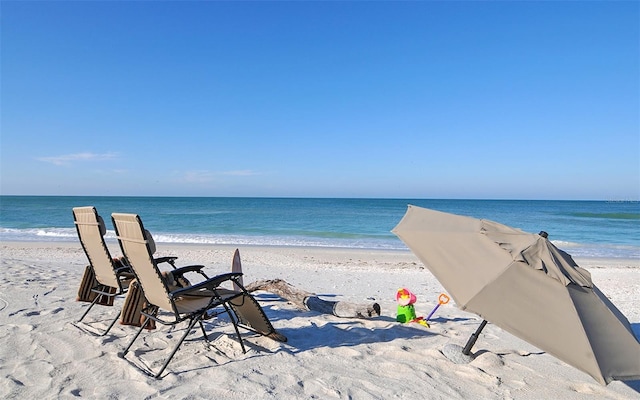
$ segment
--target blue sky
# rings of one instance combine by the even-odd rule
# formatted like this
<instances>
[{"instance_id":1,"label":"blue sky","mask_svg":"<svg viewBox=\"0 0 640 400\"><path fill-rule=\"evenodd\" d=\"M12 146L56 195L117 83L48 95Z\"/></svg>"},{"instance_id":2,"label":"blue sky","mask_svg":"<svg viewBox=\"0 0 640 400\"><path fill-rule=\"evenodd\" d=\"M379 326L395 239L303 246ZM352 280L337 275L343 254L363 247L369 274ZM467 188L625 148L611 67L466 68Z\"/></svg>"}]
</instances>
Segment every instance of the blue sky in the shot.
<instances>
[{"instance_id":1,"label":"blue sky","mask_svg":"<svg viewBox=\"0 0 640 400\"><path fill-rule=\"evenodd\" d=\"M370 197L504 199L582 199L625 200L640 199L640 3L634 2L127 2L2 2L0 194L69 195Z\"/></svg>"}]
</instances>

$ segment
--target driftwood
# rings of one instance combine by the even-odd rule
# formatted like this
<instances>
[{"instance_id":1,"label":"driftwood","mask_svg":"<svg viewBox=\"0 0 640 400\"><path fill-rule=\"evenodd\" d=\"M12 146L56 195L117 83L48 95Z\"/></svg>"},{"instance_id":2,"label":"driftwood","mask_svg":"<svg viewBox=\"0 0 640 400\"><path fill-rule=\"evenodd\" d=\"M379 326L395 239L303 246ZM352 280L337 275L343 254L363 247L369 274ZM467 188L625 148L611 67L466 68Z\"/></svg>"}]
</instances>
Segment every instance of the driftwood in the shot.
<instances>
[{"instance_id":1,"label":"driftwood","mask_svg":"<svg viewBox=\"0 0 640 400\"><path fill-rule=\"evenodd\" d=\"M277 295L289 301L299 308L306 310L310 310L345 318L369 318L380 315L380 307L378 303L366 304L357 304L339 301L335 302L321 299L312 293L297 289L282 279L276 279L272 280L263 280L254 282L247 285L246 288L249 292L260 290L269 292Z\"/></svg>"}]
</instances>

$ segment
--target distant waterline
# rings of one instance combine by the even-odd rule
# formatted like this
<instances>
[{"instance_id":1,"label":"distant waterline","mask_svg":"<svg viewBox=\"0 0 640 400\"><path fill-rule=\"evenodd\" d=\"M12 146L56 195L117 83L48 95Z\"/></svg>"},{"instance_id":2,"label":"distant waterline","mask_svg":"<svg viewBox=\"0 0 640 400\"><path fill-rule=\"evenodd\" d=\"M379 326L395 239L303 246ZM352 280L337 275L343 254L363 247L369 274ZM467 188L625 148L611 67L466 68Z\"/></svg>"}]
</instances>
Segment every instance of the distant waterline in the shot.
<instances>
[{"instance_id":1,"label":"distant waterline","mask_svg":"<svg viewBox=\"0 0 640 400\"><path fill-rule=\"evenodd\" d=\"M0 241L78 241L70 209L75 206L94 205L105 219L109 228L106 240L115 240L109 217L112 212L129 212L139 214L158 243L174 243L332 247L343 248L405 250L404 244L390 232L400 220L409 204L480 218L489 219L530 232L547 231L555 244L576 257L640 258L640 203L632 201L617 202L599 201L573 201L374 199L215 198L123 197L7 196L0 196Z\"/></svg>"}]
</instances>

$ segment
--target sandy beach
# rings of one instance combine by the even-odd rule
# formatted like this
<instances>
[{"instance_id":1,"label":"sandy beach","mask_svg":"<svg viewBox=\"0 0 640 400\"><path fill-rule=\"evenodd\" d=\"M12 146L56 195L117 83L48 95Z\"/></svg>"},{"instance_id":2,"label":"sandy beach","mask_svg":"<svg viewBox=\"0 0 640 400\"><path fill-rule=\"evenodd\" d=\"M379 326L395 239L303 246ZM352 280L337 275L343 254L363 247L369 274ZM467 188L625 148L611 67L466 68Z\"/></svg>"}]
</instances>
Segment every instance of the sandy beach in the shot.
<instances>
[{"instance_id":1,"label":"sandy beach","mask_svg":"<svg viewBox=\"0 0 640 400\"><path fill-rule=\"evenodd\" d=\"M381 304L382 316L370 319L353 319L301 310L270 292L254 293L276 328L290 339L284 344L249 333L243 334L249 350L243 355L230 324L216 319L206 322L212 343L207 344L198 330L191 334L174 358L161 381L149 377L138 369L131 354L124 360L116 356L135 332L135 328L117 324L107 336L97 337L86 332L91 329L105 327L123 303L119 297L114 307L96 307L81 325L74 324L88 304L74 301L87 259L78 243L1 243L0 316L0 397L7 399L49 398L292 399L629 399L640 398L640 381L615 382L603 387L591 377L489 323L473 349L477 357L470 364L458 365L447 359L440 350L448 343L463 345L481 322L480 317L458 310L452 302L439 308L431 321L431 327L396 323L395 291L404 286L417 294L416 313L426 317L436 304L443 287L411 252L278 247L240 247L245 284L258 280L279 278L328 300ZM636 260L600 259L576 260L591 273L594 282L630 320L637 337L640 333L640 262ZM178 265L203 264L210 275L229 271L235 246L173 245L158 243L158 256L178 255ZM135 353L147 366L158 367L178 337L178 333L163 326L140 339ZM121 255L116 243L109 242L112 255Z\"/></svg>"}]
</instances>

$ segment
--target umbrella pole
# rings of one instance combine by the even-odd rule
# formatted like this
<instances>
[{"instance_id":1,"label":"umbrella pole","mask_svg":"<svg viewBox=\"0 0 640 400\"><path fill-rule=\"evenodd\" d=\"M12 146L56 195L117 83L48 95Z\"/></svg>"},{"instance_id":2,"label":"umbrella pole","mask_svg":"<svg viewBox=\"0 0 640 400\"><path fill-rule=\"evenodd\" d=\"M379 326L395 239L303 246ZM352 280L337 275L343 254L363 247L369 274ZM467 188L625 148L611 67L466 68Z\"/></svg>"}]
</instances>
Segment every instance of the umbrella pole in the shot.
<instances>
[{"instance_id":1,"label":"umbrella pole","mask_svg":"<svg viewBox=\"0 0 640 400\"><path fill-rule=\"evenodd\" d=\"M469 355L472 347L473 347L479 336L479 335L486 325L488 321L484 320L482 322L476 331L472 334L464 348L462 352L465 355Z\"/></svg>"}]
</instances>

